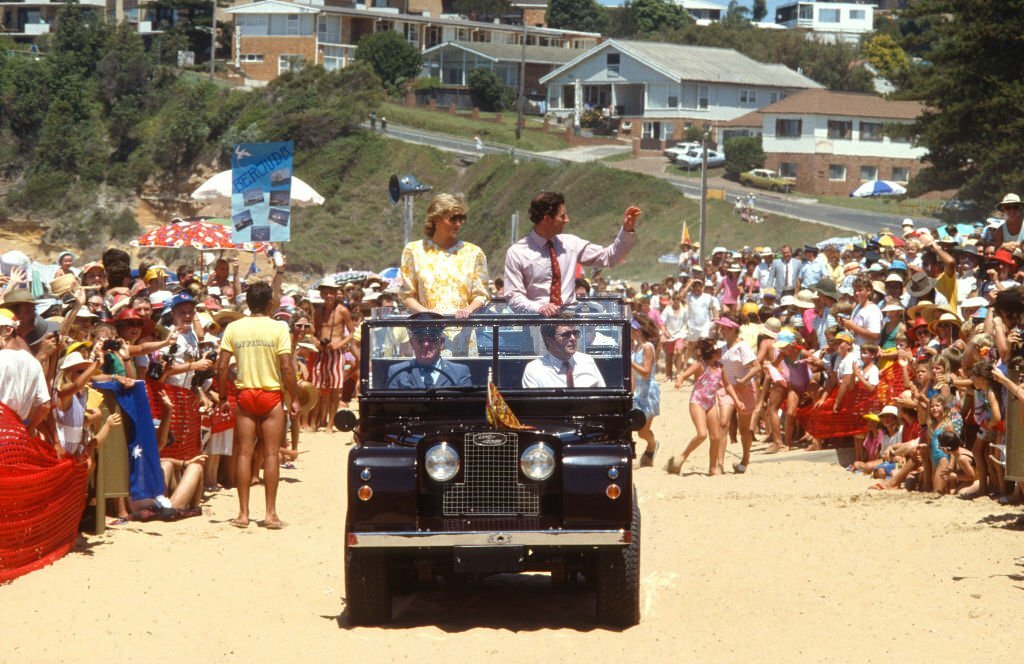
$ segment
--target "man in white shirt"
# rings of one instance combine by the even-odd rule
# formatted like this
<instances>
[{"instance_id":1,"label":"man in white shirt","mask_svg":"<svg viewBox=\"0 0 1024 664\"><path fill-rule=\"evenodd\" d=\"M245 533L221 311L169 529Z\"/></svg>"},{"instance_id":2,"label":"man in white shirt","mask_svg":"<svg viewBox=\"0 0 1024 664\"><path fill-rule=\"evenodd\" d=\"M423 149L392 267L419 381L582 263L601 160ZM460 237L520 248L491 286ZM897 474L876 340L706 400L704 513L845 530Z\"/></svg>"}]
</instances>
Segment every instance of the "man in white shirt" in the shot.
<instances>
[{"instance_id":1,"label":"man in white shirt","mask_svg":"<svg viewBox=\"0 0 1024 664\"><path fill-rule=\"evenodd\" d=\"M0 311L0 403L13 411L32 433L45 418L51 409L51 399L42 366L30 352L18 349L16 331L19 323L4 313Z\"/></svg>"},{"instance_id":2,"label":"man in white shirt","mask_svg":"<svg viewBox=\"0 0 1024 664\"><path fill-rule=\"evenodd\" d=\"M522 382L523 388L582 388L605 387L605 382L594 360L589 355L576 351L581 332L575 324L541 326L541 335L548 352L543 356L528 363L524 371Z\"/></svg>"},{"instance_id":3,"label":"man in white shirt","mask_svg":"<svg viewBox=\"0 0 1024 664\"><path fill-rule=\"evenodd\" d=\"M859 346L869 343L877 344L881 334L883 314L877 305L871 301L872 285L871 280L861 277L855 280L853 285L855 305L851 318L841 320L840 324L854 336L854 345Z\"/></svg>"},{"instance_id":4,"label":"man in white shirt","mask_svg":"<svg viewBox=\"0 0 1024 664\"><path fill-rule=\"evenodd\" d=\"M213 365L210 360L200 358L198 347L199 341L195 333L193 322L195 318L195 300L187 291L181 291L169 302L173 328L178 334L176 342L177 351L174 355L174 363L166 368L165 383L179 387L190 388L192 376L197 372L207 371Z\"/></svg>"},{"instance_id":5,"label":"man in white shirt","mask_svg":"<svg viewBox=\"0 0 1024 664\"><path fill-rule=\"evenodd\" d=\"M769 247L765 247L760 253L761 263L755 268L755 276L758 280L761 292L766 288L772 287L772 264L773 252Z\"/></svg>"}]
</instances>

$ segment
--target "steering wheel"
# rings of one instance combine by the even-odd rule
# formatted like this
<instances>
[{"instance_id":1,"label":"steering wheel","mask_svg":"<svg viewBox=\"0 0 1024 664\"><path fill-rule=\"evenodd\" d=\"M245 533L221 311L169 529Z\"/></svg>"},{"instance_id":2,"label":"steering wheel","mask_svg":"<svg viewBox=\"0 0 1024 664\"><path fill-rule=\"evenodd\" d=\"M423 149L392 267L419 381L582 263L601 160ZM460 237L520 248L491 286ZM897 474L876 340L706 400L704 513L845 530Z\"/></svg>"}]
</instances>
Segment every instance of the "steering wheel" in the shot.
<instances>
[{"instance_id":1,"label":"steering wheel","mask_svg":"<svg viewBox=\"0 0 1024 664\"><path fill-rule=\"evenodd\" d=\"M387 380L384 389L389 389L397 377L406 373L412 373L419 370L421 368L415 364L411 364L404 367L390 376ZM446 387L450 386L455 387L456 383L452 376L442 369L436 368L431 371L437 371L442 376L448 380L448 385L441 387ZM431 387L438 387L437 383Z\"/></svg>"}]
</instances>

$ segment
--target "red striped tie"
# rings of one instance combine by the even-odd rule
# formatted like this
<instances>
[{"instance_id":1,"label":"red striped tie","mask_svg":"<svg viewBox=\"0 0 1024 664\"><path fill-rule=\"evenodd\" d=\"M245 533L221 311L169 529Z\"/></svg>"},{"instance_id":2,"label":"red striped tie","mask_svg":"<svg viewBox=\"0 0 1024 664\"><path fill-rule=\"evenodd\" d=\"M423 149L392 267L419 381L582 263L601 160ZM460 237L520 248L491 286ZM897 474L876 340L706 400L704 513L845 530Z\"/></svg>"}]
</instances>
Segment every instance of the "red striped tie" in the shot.
<instances>
[{"instance_id":1,"label":"red striped tie","mask_svg":"<svg viewBox=\"0 0 1024 664\"><path fill-rule=\"evenodd\" d=\"M549 241L548 246L551 263L551 270L552 274L551 278L550 303L560 306L563 304L562 298L561 285L562 280L561 271L553 241Z\"/></svg>"}]
</instances>

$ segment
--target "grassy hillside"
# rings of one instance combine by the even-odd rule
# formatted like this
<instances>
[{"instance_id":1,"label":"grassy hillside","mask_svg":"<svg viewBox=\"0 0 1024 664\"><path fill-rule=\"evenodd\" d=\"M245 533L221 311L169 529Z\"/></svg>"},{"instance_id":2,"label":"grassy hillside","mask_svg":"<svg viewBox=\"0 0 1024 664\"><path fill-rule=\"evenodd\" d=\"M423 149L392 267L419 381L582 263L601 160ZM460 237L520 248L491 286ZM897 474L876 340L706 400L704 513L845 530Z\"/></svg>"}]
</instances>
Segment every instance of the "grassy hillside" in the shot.
<instances>
[{"instance_id":1,"label":"grassy hillside","mask_svg":"<svg viewBox=\"0 0 1024 664\"><path fill-rule=\"evenodd\" d=\"M564 191L571 220L568 231L601 243L609 243L617 232L625 206L635 203L644 209L637 245L624 265L605 272L613 278L649 279L667 276L673 268L657 263L658 256L675 251L684 219L696 240L699 221L698 205L663 180L594 164L574 164L557 167L535 162L514 163L506 156L489 156L468 167L459 167L447 153L370 134L358 134L333 141L321 149L297 153L296 173L328 198L323 207L298 210L288 253L295 264L314 273L346 267L377 270L398 263L401 251L403 206L392 206L386 193L390 174L412 173L436 192L462 193L469 205L469 220L462 230L463 239L480 245L487 253L492 277L501 275L504 253L509 243L510 219L514 210L520 213L519 236L529 233L530 225L526 212L530 198L541 190ZM731 247L809 243L834 235L834 229L773 216L757 227L740 222L728 204L711 200L706 242L709 248L717 243ZM425 211L432 194L424 194L416 198L413 237L420 238Z\"/></svg>"}]
</instances>

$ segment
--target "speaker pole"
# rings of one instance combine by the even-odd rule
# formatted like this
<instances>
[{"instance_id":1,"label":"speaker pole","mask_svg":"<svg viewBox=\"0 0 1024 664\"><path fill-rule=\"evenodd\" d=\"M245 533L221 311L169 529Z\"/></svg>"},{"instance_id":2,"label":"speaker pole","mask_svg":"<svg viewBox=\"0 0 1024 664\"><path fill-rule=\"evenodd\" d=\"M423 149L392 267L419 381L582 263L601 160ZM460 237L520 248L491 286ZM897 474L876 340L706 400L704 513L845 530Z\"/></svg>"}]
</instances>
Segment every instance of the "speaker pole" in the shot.
<instances>
[{"instance_id":1,"label":"speaker pole","mask_svg":"<svg viewBox=\"0 0 1024 664\"><path fill-rule=\"evenodd\" d=\"M411 240L411 234L413 218L413 193L403 195L404 203L404 216L403 239L403 248L409 244Z\"/></svg>"}]
</instances>

